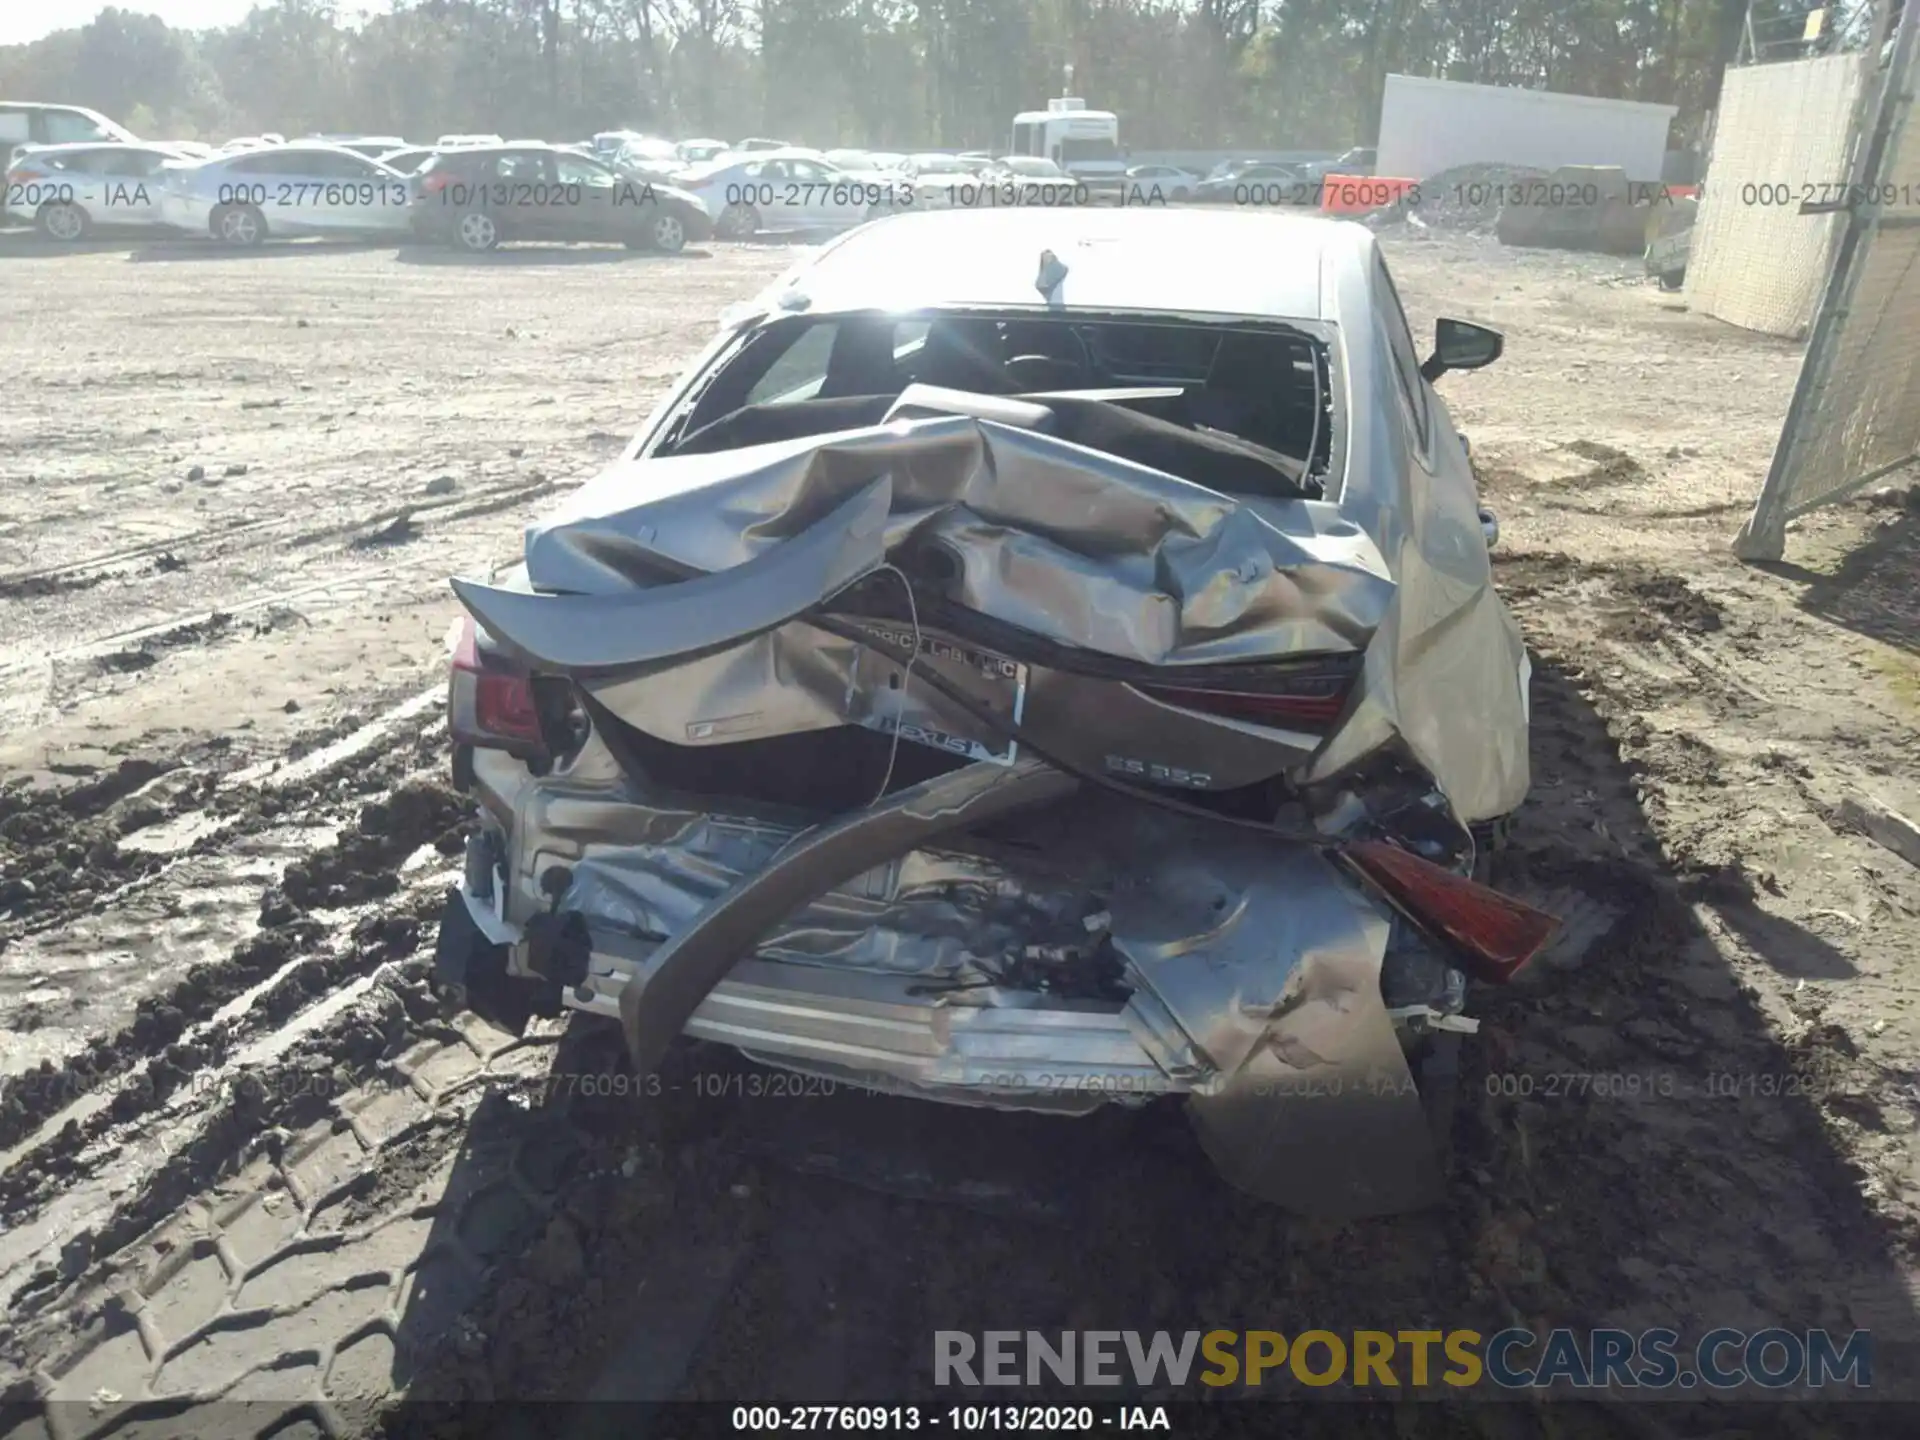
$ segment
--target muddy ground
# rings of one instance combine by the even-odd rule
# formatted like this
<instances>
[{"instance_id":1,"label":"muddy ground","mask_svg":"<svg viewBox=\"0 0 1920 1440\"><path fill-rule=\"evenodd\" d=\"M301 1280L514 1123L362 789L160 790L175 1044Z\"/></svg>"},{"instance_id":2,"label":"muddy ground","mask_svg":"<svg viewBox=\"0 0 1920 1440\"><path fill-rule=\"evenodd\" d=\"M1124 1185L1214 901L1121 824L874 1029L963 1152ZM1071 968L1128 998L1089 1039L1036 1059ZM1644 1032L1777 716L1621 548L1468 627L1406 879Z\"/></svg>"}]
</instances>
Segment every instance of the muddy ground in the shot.
<instances>
[{"instance_id":1,"label":"muddy ground","mask_svg":"<svg viewBox=\"0 0 1920 1440\"><path fill-rule=\"evenodd\" d=\"M1504 525L1496 572L1534 647L1534 794L1496 865L1500 881L1571 916L1573 936L1510 991L1476 995L1448 1207L1416 1218L1333 1226L1264 1211L1213 1181L1177 1111L1111 1112L1079 1123L948 1111L852 1095L751 1097L744 1062L689 1046L664 1094L636 1103L605 1034L555 1024L518 1041L438 1008L422 978L461 832L438 697L451 574L509 558L523 522L618 451L727 304L779 270L790 250L719 245L673 261L595 250L518 250L480 261L379 248L297 246L243 258L166 245L0 253L10 318L0 337L0 799L0 1385L20 1434L80 1435L142 1424L151 1396L225 1397L233 1426L425 1429L432 1412L381 1416L394 1397L931 1401L933 1330L1645 1326L1873 1329L1878 1393L1901 1391L1916 1324L1914 1229L1920 1197L1920 873L1845 823L1841 802L1863 792L1920 815L1920 506L1889 492L1799 522L1784 565L1743 567L1727 547L1770 455L1800 351L1696 316L1620 263L1434 234L1393 237L1389 252L1421 330L1442 310L1504 328L1503 361L1441 382ZM1667 1406L1643 1405L1573 1423L1524 1407L1395 1416L1399 1434L1706 1434ZM1803 1411L1776 1405L1755 1430L1816 1434ZM1332 1434L1353 1411L1286 1422Z\"/></svg>"}]
</instances>

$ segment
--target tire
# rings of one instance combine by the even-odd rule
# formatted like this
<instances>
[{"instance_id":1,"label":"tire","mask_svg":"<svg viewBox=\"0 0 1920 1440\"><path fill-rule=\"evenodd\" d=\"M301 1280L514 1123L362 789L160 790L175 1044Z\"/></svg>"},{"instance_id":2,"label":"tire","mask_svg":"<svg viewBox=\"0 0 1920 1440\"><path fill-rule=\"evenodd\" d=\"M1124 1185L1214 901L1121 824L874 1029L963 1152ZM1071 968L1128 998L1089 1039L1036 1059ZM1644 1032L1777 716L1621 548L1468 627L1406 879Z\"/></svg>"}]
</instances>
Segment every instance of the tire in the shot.
<instances>
[{"instance_id":1,"label":"tire","mask_svg":"<svg viewBox=\"0 0 1920 1440\"><path fill-rule=\"evenodd\" d=\"M40 208L36 216L36 224L43 237L60 243L71 244L87 239L92 223L86 211L77 204L61 202L50 202Z\"/></svg>"},{"instance_id":2,"label":"tire","mask_svg":"<svg viewBox=\"0 0 1920 1440\"><path fill-rule=\"evenodd\" d=\"M660 208L644 222L645 239L627 242L630 249L645 249L669 255L682 253L687 243L686 226L679 216L664 208Z\"/></svg>"},{"instance_id":3,"label":"tire","mask_svg":"<svg viewBox=\"0 0 1920 1440\"><path fill-rule=\"evenodd\" d=\"M1183 186L1173 190L1171 197L1174 203L1186 203L1192 199L1192 192Z\"/></svg>"},{"instance_id":4,"label":"tire","mask_svg":"<svg viewBox=\"0 0 1920 1440\"><path fill-rule=\"evenodd\" d=\"M256 206L244 204L221 206L214 211L209 224L213 237L236 248L256 248L265 241L268 229L264 216Z\"/></svg>"},{"instance_id":5,"label":"tire","mask_svg":"<svg viewBox=\"0 0 1920 1440\"><path fill-rule=\"evenodd\" d=\"M452 243L471 253L485 253L497 249L502 239L498 224L491 215L479 210L470 210L462 213L457 220L451 236Z\"/></svg>"},{"instance_id":6,"label":"tire","mask_svg":"<svg viewBox=\"0 0 1920 1440\"><path fill-rule=\"evenodd\" d=\"M749 238L761 229L763 221L759 211L753 205L729 205L722 211L715 224L716 233L726 238L735 240Z\"/></svg>"},{"instance_id":7,"label":"tire","mask_svg":"<svg viewBox=\"0 0 1920 1440\"><path fill-rule=\"evenodd\" d=\"M1673 292L1681 290L1684 286L1685 270L1663 272L1658 278L1659 286L1664 291Z\"/></svg>"},{"instance_id":8,"label":"tire","mask_svg":"<svg viewBox=\"0 0 1920 1440\"><path fill-rule=\"evenodd\" d=\"M1416 1084L1442 1176L1450 1175L1453 1168L1454 1146L1453 1142L1460 1090L1459 1070L1461 1037L1458 1032L1440 1031L1426 1037L1417 1056Z\"/></svg>"}]
</instances>

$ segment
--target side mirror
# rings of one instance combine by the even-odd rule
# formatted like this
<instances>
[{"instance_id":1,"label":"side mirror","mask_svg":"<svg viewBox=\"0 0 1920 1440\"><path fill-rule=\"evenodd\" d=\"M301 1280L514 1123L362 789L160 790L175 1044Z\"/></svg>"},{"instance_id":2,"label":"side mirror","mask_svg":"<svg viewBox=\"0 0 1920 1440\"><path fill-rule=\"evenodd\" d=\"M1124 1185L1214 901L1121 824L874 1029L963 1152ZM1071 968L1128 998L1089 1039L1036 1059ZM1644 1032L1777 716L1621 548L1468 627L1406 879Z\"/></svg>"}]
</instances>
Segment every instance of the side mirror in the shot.
<instances>
[{"instance_id":1,"label":"side mirror","mask_svg":"<svg viewBox=\"0 0 1920 1440\"><path fill-rule=\"evenodd\" d=\"M1434 352L1420 367L1421 376L1430 383L1449 371L1478 369L1490 364L1503 354L1504 338L1501 332L1470 322L1442 317L1436 323L1436 347Z\"/></svg>"}]
</instances>

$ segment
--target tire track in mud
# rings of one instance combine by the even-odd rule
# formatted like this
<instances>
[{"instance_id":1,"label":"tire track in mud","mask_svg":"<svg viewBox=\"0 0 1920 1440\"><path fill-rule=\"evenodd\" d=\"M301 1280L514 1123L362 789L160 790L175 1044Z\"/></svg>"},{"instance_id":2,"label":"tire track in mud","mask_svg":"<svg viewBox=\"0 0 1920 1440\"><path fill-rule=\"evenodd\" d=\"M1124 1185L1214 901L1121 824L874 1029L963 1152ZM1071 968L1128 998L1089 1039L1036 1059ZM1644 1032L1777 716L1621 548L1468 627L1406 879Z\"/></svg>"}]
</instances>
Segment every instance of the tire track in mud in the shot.
<instances>
[{"instance_id":1,"label":"tire track in mud","mask_svg":"<svg viewBox=\"0 0 1920 1440\"><path fill-rule=\"evenodd\" d=\"M147 573L170 573L214 557L232 541L245 540L250 546L288 529L296 532L280 542L294 549L377 529L405 513L415 521L454 522L486 515L543 497L569 484L536 472L531 476L437 498L429 495L406 507L382 506L372 511L302 530L310 515L297 509L255 519L199 529L102 552L73 561L0 574L0 600L44 598L92 588L109 579L124 578L139 573L126 568L134 561L148 560ZM13 673L17 667L0 668L0 677ZM137 632L102 639L125 639Z\"/></svg>"},{"instance_id":2,"label":"tire track in mud","mask_svg":"<svg viewBox=\"0 0 1920 1440\"><path fill-rule=\"evenodd\" d=\"M207 608L204 602L139 626L99 634L72 645L0 663L0 685L74 662L87 662L104 674L129 674L151 668L170 651L211 644L247 633L264 634L302 617L291 603L329 594L348 582L361 585L402 574L418 563L402 558L374 568L356 567L349 575L333 574L289 589L283 576L272 590ZM518 508L572 484L543 478L477 491L451 499L383 509L329 524L284 542L290 550L348 536L345 551L375 552L413 544L467 521ZM284 518L259 524L286 524Z\"/></svg>"},{"instance_id":3,"label":"tire track in mud","mask_svg":"<svg viewBox=\"0 0 1920 1440\"><path fill-rule=\"evenodd\" d=\"M465 804L437 779L407 779L391 790L396 773L407 775L438 756L440 734L430 725L410 745L382 756L383 762L360 769L354 790L386 790L385 796L362 807L352 831L333 843L289 864L260 901L260 931L235 946L225 960L194 966L166 991L139 1000L133 1023L99 1038L58 1066L50 1062L0 1085L0 1148L13 1146L80 1097L108 1089L161 1047L173 1046L191 1026L283 968L325 936L329 926L310 911L330 912L392 895L400 889L399 864L423 845L438 844L445 855L455 853L467 820ZM284 793L265 792L239 824L215 838L224 843L248 822L258 826L289 804ZM122 1090L108 1109L114 1119L125 1120L140 1112L136 1091Z\"/></svg>"},{"instance_id":4,"label":"tire track in mud","mask_svg":"<svg viewBox=\"0 0 1920 1440\"><path fill-rule=\"evenodd\" d=\"M437 685L368 721L352 713L335 726L307 737L272 762L242 764L226 736L201 741L172 756L124 758L110 774L69 787L34 789L20 783L0 792L0 956L15 942L100 911L170 873L180 864L267 829L326 801L329 790L347 786L346 799L391 786L404 768L425 765L438 741L432 733L437 720L414 723L442 694ZM386 745L370 762L361 758L366 750ZM413 732L395 737L394 728L411 723Z\"/></svg>"}]
</instances>

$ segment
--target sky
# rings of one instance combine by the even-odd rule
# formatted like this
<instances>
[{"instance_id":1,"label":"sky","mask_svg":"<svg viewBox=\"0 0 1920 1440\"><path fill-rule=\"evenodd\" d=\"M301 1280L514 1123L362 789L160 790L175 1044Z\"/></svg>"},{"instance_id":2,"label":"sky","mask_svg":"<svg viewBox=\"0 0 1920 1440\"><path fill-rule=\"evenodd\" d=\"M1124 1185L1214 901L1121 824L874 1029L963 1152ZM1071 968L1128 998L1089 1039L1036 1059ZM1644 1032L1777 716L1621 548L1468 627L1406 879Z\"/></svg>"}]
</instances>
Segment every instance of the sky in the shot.
<instances>
[{"instance_id":1,"label":"sky","mask_svg":"<svg viewBox=\"0 0 1920 1440\"><path fill-rule=\"evenodd\" d=\"M0 45L27 43L59 30L85 26L105 5L103 0L0 0ZM171 28L192 30L230 25L244 18L259 0L121 0L119 9L157 15ZM342 12L384 9L378 0L350 0L339 7Z\"/></svg>"}]
</instances>

